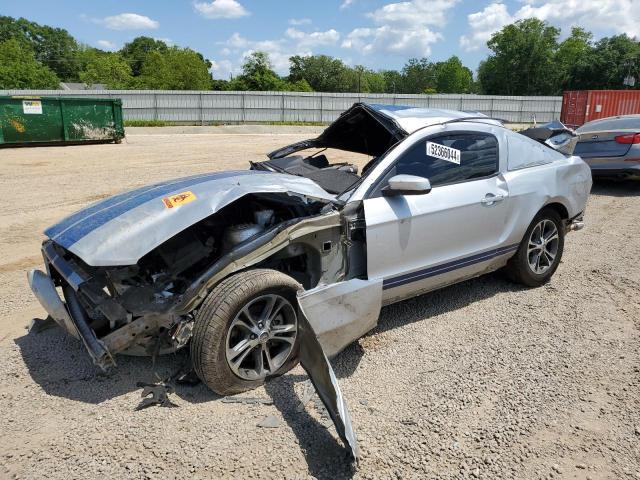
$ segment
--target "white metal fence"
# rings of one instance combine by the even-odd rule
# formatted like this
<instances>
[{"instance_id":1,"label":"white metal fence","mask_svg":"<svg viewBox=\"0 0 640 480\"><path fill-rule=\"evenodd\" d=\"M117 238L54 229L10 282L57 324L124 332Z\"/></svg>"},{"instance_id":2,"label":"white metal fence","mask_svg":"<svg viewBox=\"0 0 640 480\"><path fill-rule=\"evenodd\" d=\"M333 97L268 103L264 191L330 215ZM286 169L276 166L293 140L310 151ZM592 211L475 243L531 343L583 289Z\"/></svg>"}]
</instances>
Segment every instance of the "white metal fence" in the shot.
<instances>
[{"instance_id":1,"label":"white metal fence","mask_svg":"<svg viewBox=\"0 0 640 480\"><path fill-rule=\"evenodd\" d=\"M123 113L126 120L157 120L201 124L220 122L238 123L247 122L317 122L328 123L336 119L339 114L356 102L363 102L475 111L513 123L547 122L560 117L562 97L548 96L493 96L446 94L431 95L282 92L235 92L179 91L113 90L85 90L71 91L49 90L0 90L0 95L35 96L87 96L121 98L123 102Z\"/></svg>"}]
</instances>

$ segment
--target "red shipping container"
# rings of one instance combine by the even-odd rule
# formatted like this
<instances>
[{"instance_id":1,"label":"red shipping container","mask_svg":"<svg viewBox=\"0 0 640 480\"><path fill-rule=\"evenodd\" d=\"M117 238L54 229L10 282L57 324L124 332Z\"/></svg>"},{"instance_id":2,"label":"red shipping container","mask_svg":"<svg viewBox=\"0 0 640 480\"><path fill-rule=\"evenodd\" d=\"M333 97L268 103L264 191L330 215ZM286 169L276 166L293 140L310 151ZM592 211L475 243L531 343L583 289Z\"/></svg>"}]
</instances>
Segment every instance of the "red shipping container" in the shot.
<instances>
[{"instance_id":1,"label":"red shipping container","mask_svg":"<svg viewBox=\"0 0 640 480\"><path fill-rule=\"evenodd\" d=\"M583 91L564 91L561 114L561 121L566 125L573 127L577 127L593 120L620 115L635 114L640 114L640 90L587 90Z\"/></svg>"}]
</instances>

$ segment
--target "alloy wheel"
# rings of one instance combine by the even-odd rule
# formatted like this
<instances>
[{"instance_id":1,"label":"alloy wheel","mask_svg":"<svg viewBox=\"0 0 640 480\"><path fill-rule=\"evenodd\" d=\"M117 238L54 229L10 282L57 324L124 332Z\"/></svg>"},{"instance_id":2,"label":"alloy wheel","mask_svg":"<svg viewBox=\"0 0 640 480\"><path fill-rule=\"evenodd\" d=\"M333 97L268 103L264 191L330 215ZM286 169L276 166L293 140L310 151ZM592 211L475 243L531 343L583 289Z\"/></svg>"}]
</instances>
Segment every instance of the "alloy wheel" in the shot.
<instances>
[{"instance_id":1,"label":"alloy wheel","mask_svg":"<svg viewBox=\"0 0 640 480\"><path fill-rule=\"evenodd\" d=\"M288 359L294 347L297 331L297 316L294 308L285 297L275 294L268 294L254 298L237 313L229 327L226 342L226 360L233 373L244 380L257 380L262 379L277 372Z\"/></svg>"},{"instance_id":2,"label":"alloy wheel","mask_svg":"<svg viewBox=\"0 0 640 480\"><path fill-rule=\"evenodd\" d=\"M529 266L532 272L539 275L546 273L554 264L558 252L559 244L559 233L556 224L552 221L548 219L543 219L533 228L528 242L527 257Z\"/></svg>"}]
</instances>

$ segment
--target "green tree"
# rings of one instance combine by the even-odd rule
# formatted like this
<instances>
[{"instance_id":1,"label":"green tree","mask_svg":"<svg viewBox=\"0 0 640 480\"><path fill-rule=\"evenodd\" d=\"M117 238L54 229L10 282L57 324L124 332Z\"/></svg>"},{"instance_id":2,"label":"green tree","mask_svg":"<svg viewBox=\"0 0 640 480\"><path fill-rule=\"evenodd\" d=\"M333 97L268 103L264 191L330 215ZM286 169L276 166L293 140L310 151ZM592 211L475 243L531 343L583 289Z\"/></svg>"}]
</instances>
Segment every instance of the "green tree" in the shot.
<instances>
[{"instance_id":1,"label":"green tree","mask_svg":"<svg viewBox=\"0 0 640 480\"><path fill-rule=\"evenodd\" d=\"M364 73L364 77L367 90L366 91L370 93L385 93L387 88L386 84L386 80L384 76L381 72L377 72L369 69L365 69Z\"/></svg>"},{"instance_id":2,"label":"green tree","mask_svg":"<svg viewBox=\"0 0 640 480\"><path fill-rule=\"evenodd\" d=\"M59 79L53 71L36 60L34 53L27 45L21 44L16 38L11 38L0 42L0 89L57 89L59 86Z\"/></svg>"},{"instance_id":3,"label":"green tree","mask_svg":"<svg viewBox=\"0 0 640 480\"><path fill-rule=\"evenodd\" d=\"M140 75L134 79L136 88L170 90L210 90L213 86L213 81L206 62L201 55L191 49L185 48L171 47L166 52L154 51L147 54L142 66Z\"/></svg>"},{"instance_id":4,"label":"green tree","mask_svg":"<svg viewBox=\"0 0 640 480\"><path fill-rule=\"evenodd\" d=\"M242 74L230 81L230 86L231 90L268 91L282 91L287 90L287 83L275 73L267 53L259 51L255 51L246 57L245 62L242 67ZM298 81L296 78L293 82Z\"/></svg>"},{"instance_id":5,"label":"green tree","mask_svg":"<svg viewBox=\"0 0 640 480\"><path fill-rule=\"evenodd\" d=\"M573 89L622 89L624 79L628 74L636 77L635 89L640 88L640 43L626 35L618 35L601 39L575 64L571 70L569 87Z\"/></svg>"},{"instance_id":6,"label":"green tree","mask_svg":"<svg viewBox=\"0 0 640 480\"><path fill-rule=\"evenodd\" d=\"M120 51L120 53L130 64L133 76L139 76L142 72L142 66L148 54L152 52L166 53L169 47L163 41L144 36L139 36L130 42L125 44Z\"/></svg>"},{"instance_id":7,"label":"green tree","mask_svg":"<svg viewBox=\"0 0 640 480\"><path fill-rule=\"evenodd\" d=\"M404 79L401 73L396 70L383 70L380 74L382 75L385 81L385 93L399 93L403 91L403 85Z\"/></svg>"},{"instance_id":8,"label":"green tree","mask_svg":"<svg viewBox=\"0 0 640 480\"><path fill-rule=\"evenodd\" d=\"M294 82L286 82L286 87L284 88L288 91L299 92L313 92L313 89L305 79L301 79Z\"/></svg>"},{"instance_id":9,"label":"green tree","mask_svg":"<svg viewBox=\"0 0 640 480\"><path fill-rule=\"evenodd\" d=\"M426 58L411 58L404 66L402 70L403 81L402 84L402 93L406 93L415 94L424 93L428 90L432 90L436 88L436 78L437 78L435 65Z\"/></svg>"},{"instance_id":10,"label":"green tree","mask_svg":"<svg viewBox=\"0 0 640 480\"><path fill-rule=\"evenodd\" d=\"M561 90L571 89L576 85L580 83L584 68L593 51L592 40L592 34L580 27L573 27L570 36L559 44L555 57L555 62L559 70L559 86Z\"/></svg>"},{"instance_id":11,"label":"green tree","mask_svg":"<svg viewBox=\"0 0 640 480\"><path fill-rule=\"evenodd\" d=\"M0 42L14 37L21 45L29 47L35 54L35 58L57 74L62 81L73 81L78 79L79 69L74 57L79 47L77 42L65 29L55 28L29 21L23 18L16 19L8 16L0 16Z\"/></svg>"},{"instance_id":12,"label":"green tree","mask_svg":"<svg viewBox=\"0 0 640 480\"><path fill-rule=\"evenodd\" d=\"M436 63L435 67L436 77L436 89L438 93L470 93L473 78L471 70L464 66L457 56L452 56L446 61Z\"/></svg>"},{"instance_id":13,"label":"green tree","mask_svg":"<svg viewBox=\"0 0 640 480\"><path fill-rule=\"evenodd\" d=\"M341 60L325 55L313 55L309 56L294 56L290 58L290 68L289 81L293 82L305 79L314 91L325 92L342 92L357 91L357 83L354 84L354 77L353 73Z\"/></svg>"},{"instance_id":14,"label":"green tree","mask_svg":"<svg viewBox=\"0 0 640 480\"><path fill-rule=\"evenodd\" d=\"M132 84L131 68L126 60L116 53L108 53L95 50L91 55L84 70L80 74L80 80L89 86L97 84L104 84L111 89L123 89L130 88Z\"/></svg>"},{"instance_id":15,"label":"green tree","mask_svg":"<svg viewBox=\"0 0 640 480\"><path fill-rule=\"evenodd\" d=\"M480 64L478 73L483 92L487 94L530 95L548 95L557 93L559 89L559 70L554 60L558 45L557 40L560 30L538 19L531 18L508 25L493 35L487 44L492 52L488 58Z\"/></svg>"}]
</instances>

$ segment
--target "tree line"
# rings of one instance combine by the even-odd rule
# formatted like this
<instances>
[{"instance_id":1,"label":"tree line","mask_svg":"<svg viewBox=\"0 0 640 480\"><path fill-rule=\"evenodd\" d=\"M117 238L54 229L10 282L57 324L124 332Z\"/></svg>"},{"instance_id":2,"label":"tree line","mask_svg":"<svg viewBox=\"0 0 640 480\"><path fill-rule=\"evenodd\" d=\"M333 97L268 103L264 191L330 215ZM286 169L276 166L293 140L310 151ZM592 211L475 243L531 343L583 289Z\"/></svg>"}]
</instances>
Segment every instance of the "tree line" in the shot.
<instances>
[{"instance_id":1,"label":"tree line","mask_svg":"<svg viewBox=\"0 0 640 480\"><path fill-rule=\"evenodd\" d=\"M267 52L252 52L245 60L240 74L228 80L214 79L211 74L212 63L193 49L167 45L164 41L142 36L134 39L114 53L81 44L64 29L41 25L23 18L0 16L0 89L58 88L60 82L81 82L89 85L102 84L111 89L296 91L385 93L472 93L518 95L555 95L569 89L621 89L625 78L640 76L640 42L623 34L594 41L592 33L575 26L567 38L560 41L561 30L537 19L526 19L507 26L493 35L487 43L490 53L480 64L476 75L455 56L435 63L427 58L412 58L399 70L372 70L361 65L349 66L340 59L325 55L291 56L288 76L280 76L274 71ZM634 87L640 88L640 78Z\"/></svg>"}]
</instances>

